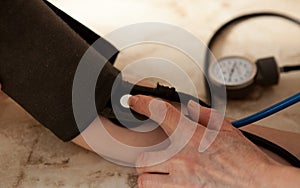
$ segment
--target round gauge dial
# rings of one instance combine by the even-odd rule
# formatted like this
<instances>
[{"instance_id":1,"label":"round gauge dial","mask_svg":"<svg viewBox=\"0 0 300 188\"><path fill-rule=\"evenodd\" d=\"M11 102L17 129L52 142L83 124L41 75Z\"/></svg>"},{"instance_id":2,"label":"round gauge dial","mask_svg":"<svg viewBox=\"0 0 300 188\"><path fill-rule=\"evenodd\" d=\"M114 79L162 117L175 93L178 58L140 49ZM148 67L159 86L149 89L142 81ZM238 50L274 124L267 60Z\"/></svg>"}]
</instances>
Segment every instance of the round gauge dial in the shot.
<instances>
[{"instance_id":1,"label":"round gauge dial","mask_svg":"<svg viewBox=\"0 0 300 188\"><path fill-rule=\"evenodd\" d=\"M211 65L209 73L214 82L218 84L225 84L226 88L229 89L238 89L246 87L250 85L254 82L254 78L256 74L257 70L256 65L248 60L244 58L235 56L231 56L233 57L229 57L223 58L219 60Z\"/></svg>"}]
</instances>

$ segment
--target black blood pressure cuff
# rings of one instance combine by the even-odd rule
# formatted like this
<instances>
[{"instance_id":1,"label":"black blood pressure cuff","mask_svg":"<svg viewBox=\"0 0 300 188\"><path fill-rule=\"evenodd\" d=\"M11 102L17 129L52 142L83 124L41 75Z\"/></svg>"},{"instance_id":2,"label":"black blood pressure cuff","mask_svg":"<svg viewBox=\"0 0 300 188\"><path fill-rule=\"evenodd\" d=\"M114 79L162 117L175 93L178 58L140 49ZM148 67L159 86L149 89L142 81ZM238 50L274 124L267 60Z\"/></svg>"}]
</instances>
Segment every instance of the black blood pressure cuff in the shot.
<instances>
[{"instance_id":1,"label":"black blood pressure cuff","mask_svg":"<svg viewBox=\"0 0 300 188\"><path fill-rule=\"evenodd\" d=\"M78 127L73 114L72 103L72 88L74 76L78 65L83 55L89 47L89 44L95 40L95 35L85 40L81 35L85 33L84 29L78 32L73 29L74 25L68 25L60 16L41 0L3 0L0 4L0 79L3 91L7 94L33 116L38 121L53 132L57 136L64 141L69 141L78 135L95 119L94 115L86 116L83 124ZM110 62L104 61L100 59L96 62L91 62L91 67L95 63L103 64L104 66L98 78L96 89L97 97L96 101L97 111L104 109L109 99L112 85L119 73L119 71L110 64L115 58L110 58ZM106 56L106 54L117 54L118 50L104 40L102 40L99 51L105 53L98 56ZM93 54L96 58L97 53Z\"/></svg>"}]
</instances>

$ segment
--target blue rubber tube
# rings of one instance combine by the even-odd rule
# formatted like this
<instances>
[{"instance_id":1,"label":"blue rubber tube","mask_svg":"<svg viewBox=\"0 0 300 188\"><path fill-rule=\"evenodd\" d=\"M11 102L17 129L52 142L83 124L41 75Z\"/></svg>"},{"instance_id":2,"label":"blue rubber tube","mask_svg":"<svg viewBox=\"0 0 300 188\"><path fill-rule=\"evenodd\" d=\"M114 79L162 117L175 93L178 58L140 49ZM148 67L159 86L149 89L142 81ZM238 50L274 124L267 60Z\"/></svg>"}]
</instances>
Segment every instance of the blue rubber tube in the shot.
<instances>
[{"instance_id":1,"label":"blue rubber tube","mask_svg":"<svg viewBox=\"0 0 300 188\"><path fill-rule=\"evenodd\" d=\"M261 111L249 116L239 120L234 121L232 124L234 127L239 128L255 122L267 117L278 112L282 110L299 102L300 100L300 93L298 93L282 101L267 108Z\"/></svg>"}]
</instances>

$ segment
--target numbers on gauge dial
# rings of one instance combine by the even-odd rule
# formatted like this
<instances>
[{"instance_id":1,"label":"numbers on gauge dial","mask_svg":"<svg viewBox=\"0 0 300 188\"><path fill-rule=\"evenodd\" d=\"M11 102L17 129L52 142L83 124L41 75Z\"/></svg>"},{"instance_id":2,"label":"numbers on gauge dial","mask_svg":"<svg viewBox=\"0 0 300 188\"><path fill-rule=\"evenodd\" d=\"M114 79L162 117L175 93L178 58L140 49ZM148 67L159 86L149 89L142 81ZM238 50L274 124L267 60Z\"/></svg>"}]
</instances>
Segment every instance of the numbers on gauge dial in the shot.
<instances>
[{"instance_id":1,"label":"numbers on gauge dial","mask_svg":"<svg viewBox=\"0 0 300 188\"><path fill-rule=\"evenodd\" d=\"M224 83L224 81L227 86L235 86L247 83L253 79L256 69L255 65L246 59L238 57L233 57L229 58L225 58L220 60L216 63L213 65L213 69L211 73L214 79L218 82L222 84Z\"/></svg>"}]
</instances>

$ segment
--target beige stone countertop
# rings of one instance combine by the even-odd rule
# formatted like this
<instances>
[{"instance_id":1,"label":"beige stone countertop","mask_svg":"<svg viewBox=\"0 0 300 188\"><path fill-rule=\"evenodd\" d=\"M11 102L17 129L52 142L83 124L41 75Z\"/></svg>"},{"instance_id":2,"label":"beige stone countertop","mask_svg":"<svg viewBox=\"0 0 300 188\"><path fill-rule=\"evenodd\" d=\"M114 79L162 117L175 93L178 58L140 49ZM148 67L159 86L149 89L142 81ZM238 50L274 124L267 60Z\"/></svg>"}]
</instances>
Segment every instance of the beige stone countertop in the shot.
<instances>
[{"instance_id":1,"label":"beige stone countertop","mask_svg":"<svg viewBox=\"0 0 300 188\"><path fill-rule=\"evenodd\" d=\"M63 143L54 136L8 98L1 96L0 107L0 187L112 187L132 188L137 187L135 169L114 165L95 154L87 151L71 143ZM187 30L205 43L212 34L222 23L241 14L264 11L273 11L287 14L300 19L300 1L294 0L188 0L115 0L108 1L99 0L50 0L57 6L99 34L103 36L123 26L144 22L161 22L176 25ZM237 25L221 35L213 50L214 54L218 58L228 55L242 55L252 60L269 56L275 56L279 65L300 64L300 27L276 18L257 18ZM279 85L269 88L257 88L250 97L242 100L228 100L226 114L231 117L238 118L246 116L300 91L300 74L296 72L282 75ZM257 123L261 125L300 133L300 103ZM116 65L120 69L124 68L127 64L141 58L146 52L152 55L162 55L155 49L142 49L136 50L128 50L121 53ZM196 83L199 75L195 74L187 64L185 69ZM169 55L168 57L180 63L185 60L178 56ZM201 91L203 85L197 84L197 90Z\"/></svg>"}]
</instances>

